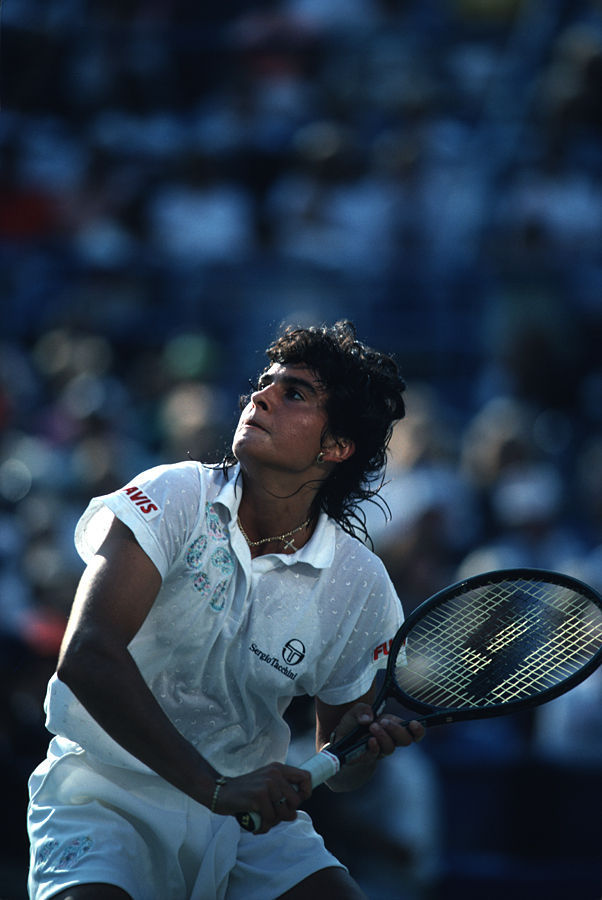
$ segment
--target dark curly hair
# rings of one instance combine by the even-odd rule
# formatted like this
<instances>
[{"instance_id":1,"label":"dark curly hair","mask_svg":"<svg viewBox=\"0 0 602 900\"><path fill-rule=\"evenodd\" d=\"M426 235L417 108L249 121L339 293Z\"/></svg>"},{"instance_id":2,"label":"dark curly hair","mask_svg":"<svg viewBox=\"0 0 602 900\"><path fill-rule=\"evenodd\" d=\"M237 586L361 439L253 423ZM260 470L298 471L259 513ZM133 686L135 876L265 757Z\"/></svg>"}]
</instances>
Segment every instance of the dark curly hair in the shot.
<instances>
[{"instance_id":1,"label":"dark curly hair","mask_svg":"<svg viewBox=\"0 0 602 900\"><path fill-rule=\"evenodd\" d=\"M361 507L363 501L376 500L384 479L387 449L395 422L403 418L405 414L403 395L406 385L393 358L358 342L354 325L348 321L340 321L331 326L287 327L265 351L270 363L304 365L313 371L326 393L327 431L335 439L346 439L355 442L355 452L346 460L336 465L316 496L311 513L317 514L322 510L339 523L343 529L354 536L360 534L369 541L365 515ZM224 461L227 466L236 461L230 454ZM381 499L381 505L388 512L386 505ZM241 398L242 406L249 398Z\"/></svg>"}]
</instances>

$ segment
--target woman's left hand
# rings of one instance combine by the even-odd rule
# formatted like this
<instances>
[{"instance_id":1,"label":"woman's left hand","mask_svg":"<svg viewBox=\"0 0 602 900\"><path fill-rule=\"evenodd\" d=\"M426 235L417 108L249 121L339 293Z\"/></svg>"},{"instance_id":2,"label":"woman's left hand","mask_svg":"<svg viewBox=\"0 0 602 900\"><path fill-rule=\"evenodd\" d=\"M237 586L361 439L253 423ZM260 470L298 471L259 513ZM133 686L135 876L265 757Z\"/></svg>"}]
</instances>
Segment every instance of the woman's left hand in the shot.
<instances>
[{"instance_id":1,"label":"woman's left hand","mask_svg":"<svg viewBox=\"0 0 602 900\"><path fill-rule=\"evenodd\" d=\"M426 728L414 719L405 726L402 719L390 713L385 713L378 717L375 716L370 705L363 703L358 703L345 713L335 730L333 737L333 743L346 735L359 725L368 727L370 737L364 754L358 757L349 764L375 761L383 757L391 755L398 747L406 747L423 739Z\"/></svg>"}]
</instances>

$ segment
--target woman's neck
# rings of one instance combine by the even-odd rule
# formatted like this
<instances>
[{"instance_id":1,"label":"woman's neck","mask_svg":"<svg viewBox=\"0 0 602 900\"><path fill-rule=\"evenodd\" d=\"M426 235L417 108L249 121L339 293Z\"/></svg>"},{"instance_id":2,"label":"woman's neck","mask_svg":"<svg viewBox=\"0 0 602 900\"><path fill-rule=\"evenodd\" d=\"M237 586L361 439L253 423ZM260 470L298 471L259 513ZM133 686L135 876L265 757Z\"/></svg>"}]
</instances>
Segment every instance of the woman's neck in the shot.
<instances>
[{"instance_id":1,"label":"woman's neck","mask_svg":"<svg viewBox=\"0 0 602 900\"><path fill-rule=\"evenodd\" d=\"M258 486L243 476L243 493L238 513L239 523L253 556L277 552L291 553L301 548L309 539L315 527L315 517L311 512L317 491L313 490L301 489L292 496L280 494L262 484Z\"/></svg>"}]
</instances>

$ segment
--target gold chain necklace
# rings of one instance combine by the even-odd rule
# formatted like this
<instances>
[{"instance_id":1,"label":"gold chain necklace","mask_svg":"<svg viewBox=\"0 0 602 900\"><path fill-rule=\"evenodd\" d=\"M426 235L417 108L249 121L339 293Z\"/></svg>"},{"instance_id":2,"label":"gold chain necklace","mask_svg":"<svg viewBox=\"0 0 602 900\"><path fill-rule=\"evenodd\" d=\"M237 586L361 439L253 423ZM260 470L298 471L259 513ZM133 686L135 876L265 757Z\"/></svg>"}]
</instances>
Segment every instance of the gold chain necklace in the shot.
<instances>
[{"instance_id":1,"label":"gold chain necklace","mask_svg":"<svg viewBox=\"0 0 602 900\"><path fill-rule=\"evenodd\" d=\"M303 523L294 529L285 533L272 537L265 538L255 541L250 540L245 531L239 518L237 517L238 526L249 547L254 548L272 542L281 541L284 545L284 550L296 550L295 543L291 537L308 526L312 517L307 518Z\"/></svg>"}]
</instances>

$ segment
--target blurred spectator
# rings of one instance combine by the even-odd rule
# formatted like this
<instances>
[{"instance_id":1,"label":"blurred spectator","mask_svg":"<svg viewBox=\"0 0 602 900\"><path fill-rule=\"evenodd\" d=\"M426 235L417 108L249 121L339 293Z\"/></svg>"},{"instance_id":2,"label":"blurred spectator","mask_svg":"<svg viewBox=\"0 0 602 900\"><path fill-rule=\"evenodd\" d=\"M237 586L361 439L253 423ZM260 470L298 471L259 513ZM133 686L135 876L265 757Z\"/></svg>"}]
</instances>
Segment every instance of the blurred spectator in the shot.
<instances>
[{"instance_id":1,"label":"blurred spectator","mask_svg":"<svg viewBox=\"0 0 602 900\"><path fill-rule=\"evenodd\" d=\"M594 765L600 768L602 757L602 670L600 667L584 681L570 692L539 708L536 713L533 746L539 757L575 766Z\"/></svg>"},{"instance_id":2,"label":"blurred spectator","mask_svg":"<svg viewBox=\"0 0 602 900\"><path fill-rule=\"evenodd\" d=\"M397 185L393 179L382 178L378 172L365 171L365 165L346 127L332 121L315 121L295 134L294 142L299 161L298 171L285 174L273 187L267 199L268 214L276 251L285 257L345 273L349 277L378 274L387 271L391 264L395 247L394 241L399 202Z\"/></svg>"},{"instance_id":3,"label":"blurred spectator","mask_svg":"<svg viewBox=\"0 0 602 900\"><path fill-rule=\"evenodd\" d=\"M200 266L218 262L239 263L249 257L254 245L252 210L247 192L226 180L218 173L212 173L210 161L198 156L186 161L172 182L159 186L152 195L148 210L149 240L154 252L164 255L166 261L184 266Z\"/></svg>"},{"instance_id":4,"label":"blurred spectator","mask_svg":"<svg viewBox=\"0 0 602 900\"><path fill-rule=\"evenodd\" d=\"M460 578L499 568L530 567L564 571L584 552L584 546L578 535L565 523L561 476L552 466L539 464L525 464L506 468L491 492L491 507L494 530L493 540L472 550L459 566Z\"/></svg>"},{"instance_id":5,"label":"blurred spectator","mask_svg":"<svg viewBox=\"0 0 602 900\"><path fill-rule=\"evenodd\" d=\"M407 417L396 427L390 449L390 459L381 497L389 506L390 521L374 503L366 509L368 529L391 575L407 614L418 604L451 582L458 562L478 533L479 513L473 488L457 469L457 435L434 394L423 385L410 386Z\"/></svg>"}]
</instances>

